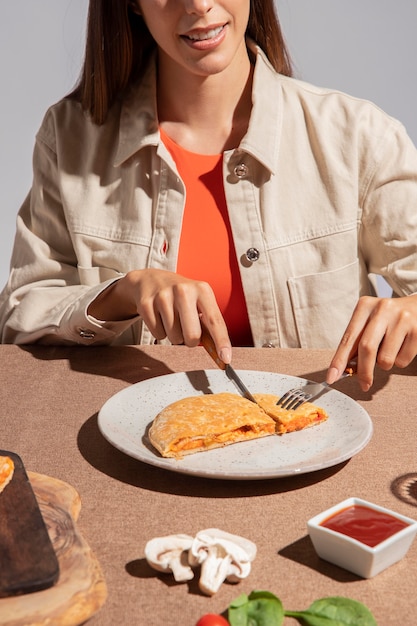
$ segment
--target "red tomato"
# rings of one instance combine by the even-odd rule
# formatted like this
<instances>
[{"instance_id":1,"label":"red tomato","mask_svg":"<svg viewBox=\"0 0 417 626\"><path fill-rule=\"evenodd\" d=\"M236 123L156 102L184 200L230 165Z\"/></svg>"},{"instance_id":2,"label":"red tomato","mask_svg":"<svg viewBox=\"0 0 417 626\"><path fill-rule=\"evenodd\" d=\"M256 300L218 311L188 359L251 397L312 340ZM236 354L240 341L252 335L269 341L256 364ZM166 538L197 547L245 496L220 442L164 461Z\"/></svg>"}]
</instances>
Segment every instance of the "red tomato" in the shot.
<instances>
[{"instance_id":1,"label":"red tomato","mask_svg":"<svg viewBox=\"0 0 417 626\"><path fill-rule=\"evenodd\" d=\"M196 626L230 626L228 621L221 615L217 614L206 614L201 617L196 624Z\"/></svg>"}]
</instances>

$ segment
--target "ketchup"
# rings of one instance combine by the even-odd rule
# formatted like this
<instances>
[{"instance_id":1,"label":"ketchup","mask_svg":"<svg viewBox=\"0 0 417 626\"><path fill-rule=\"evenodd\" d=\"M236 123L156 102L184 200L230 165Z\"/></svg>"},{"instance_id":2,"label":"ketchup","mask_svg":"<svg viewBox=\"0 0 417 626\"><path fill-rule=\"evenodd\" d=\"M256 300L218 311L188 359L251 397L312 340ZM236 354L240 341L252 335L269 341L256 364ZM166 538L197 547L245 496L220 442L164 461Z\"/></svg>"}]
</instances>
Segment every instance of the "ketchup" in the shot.
<instances>
[{"instance_id":1,"label":"ketchup","mask_svg":"<svg viewBox=\"0 0 417 626\"><path fill-rule=\"evenodd\" d=\"M360 505L353 505L341 510L319 524L324 527L349 536L369 546L374 547L392 535L408 526L407 523L389 514L382 512Z\"/></svg>"}]
</instances>

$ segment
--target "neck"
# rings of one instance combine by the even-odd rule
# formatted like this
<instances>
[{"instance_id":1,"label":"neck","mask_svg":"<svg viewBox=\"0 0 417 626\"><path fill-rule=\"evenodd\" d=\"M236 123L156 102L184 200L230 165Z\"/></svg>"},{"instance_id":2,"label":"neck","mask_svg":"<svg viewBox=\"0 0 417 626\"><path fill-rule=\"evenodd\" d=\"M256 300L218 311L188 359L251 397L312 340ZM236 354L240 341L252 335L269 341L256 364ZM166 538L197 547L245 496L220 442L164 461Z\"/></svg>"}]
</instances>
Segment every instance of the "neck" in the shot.
<instances>
[{"instance_id":1,"label":"neck","mask_svg":"<svg viewBox=\"0 0 417 626\"><path fill-rule=\"evenodd\" d=\"M173 71L172 65L164 59L159 63L158 82L158 113L161 126L172 139L190 151L212 154L237 146L246 131L252 106L251 99L253 69L245 48L245 54L240 56L222 72L205 76L201 76L185 71Z\"/></svg>"}]
</instances>

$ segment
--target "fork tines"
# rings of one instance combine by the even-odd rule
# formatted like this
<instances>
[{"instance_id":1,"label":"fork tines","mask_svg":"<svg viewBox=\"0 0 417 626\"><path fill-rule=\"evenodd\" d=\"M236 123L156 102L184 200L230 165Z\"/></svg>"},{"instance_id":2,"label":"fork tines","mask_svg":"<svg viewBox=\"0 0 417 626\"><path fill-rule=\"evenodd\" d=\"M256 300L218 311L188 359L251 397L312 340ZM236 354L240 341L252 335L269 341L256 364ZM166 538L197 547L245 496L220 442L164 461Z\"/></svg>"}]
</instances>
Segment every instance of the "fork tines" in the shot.
<instances>
[{"instance_id":1,"label":"fork tines","mask_svg":"<svg viewBox=\"0 0 417 626\"><path fill-rule=\"evenodd\" d=\"M276 404L287 410L295 410L305 402L307 402L312 396L312 394L307 393L299 389L292 389L287 392L278 400Z\"/></svg>"}]
</instances>

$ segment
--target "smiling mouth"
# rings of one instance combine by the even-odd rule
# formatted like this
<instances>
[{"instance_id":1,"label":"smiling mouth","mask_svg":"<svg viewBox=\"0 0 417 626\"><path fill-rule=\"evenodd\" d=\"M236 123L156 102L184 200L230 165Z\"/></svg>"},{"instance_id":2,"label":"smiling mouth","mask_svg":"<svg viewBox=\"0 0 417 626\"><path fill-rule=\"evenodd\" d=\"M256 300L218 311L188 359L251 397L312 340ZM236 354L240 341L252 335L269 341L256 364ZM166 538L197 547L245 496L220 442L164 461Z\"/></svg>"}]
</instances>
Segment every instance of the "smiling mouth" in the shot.
<instances>
[{"instance_id":1,"label":"smiling mouth","mask_svg":"<svg viewBox=\"0 0 417 626\"><path fill-rule=\"evenodd\" d=\"M183 37L189 40L194 41L203 41L211 39L219 35L224 28L224 26L219 26L219 27L205 31L197 32L187 35L183 35Z\"/></svg>"}]
</instances>

